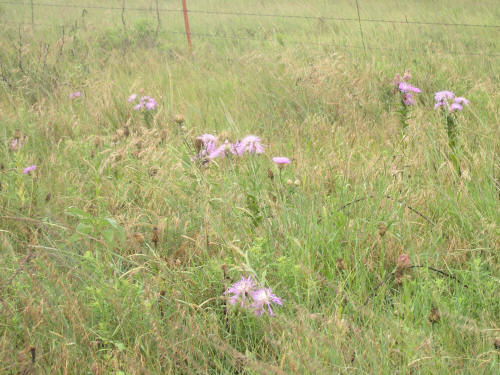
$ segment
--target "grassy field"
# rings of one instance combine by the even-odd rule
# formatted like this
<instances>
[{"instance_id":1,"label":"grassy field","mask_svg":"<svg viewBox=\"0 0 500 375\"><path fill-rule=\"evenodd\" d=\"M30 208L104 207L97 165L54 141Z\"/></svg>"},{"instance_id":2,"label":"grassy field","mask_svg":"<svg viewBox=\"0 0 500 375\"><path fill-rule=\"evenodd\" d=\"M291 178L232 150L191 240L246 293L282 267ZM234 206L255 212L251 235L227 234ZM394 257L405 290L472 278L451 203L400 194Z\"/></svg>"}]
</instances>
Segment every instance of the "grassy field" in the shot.
<instances>
[{"instance_id":1,"label":"grassy field","mask_svg":"<svg viewBox=\"0 0 500 375\"><path fill-rule=\"evenodd\" d=\"M180 1L155 1L126 2L109 0L39 1L32 14L29 2L0 2L0 345L0 374L377 374L498 374L500 365L500 27L426 25L412 22L499 24L498 0L387 1L358 0L362 20L398 20L404 23L362 22L364 42L357 22L330 18L358 19L355 1L241 0L188 0L189 9L222 12L299 15L311 18L190 13L194 53L187 50ZM250 277L282 299L282 305L273 304L274 315L255 315L249 306L232 305L224 292L242 277ZM250 134L260 137L266 153L212 159L196 158L200 145L195 138L207 132L232 143ZM471 101L463 110L451 113L434 108L434 92L449 90ZM392 78L410 69L411 84L421 89L414 105L405 106ZM155 110L134 110L128 99L132 93L151 96L159 103ZM287 156L292 162L281 170L271 158Z\"/></svg>"}]
</instances>

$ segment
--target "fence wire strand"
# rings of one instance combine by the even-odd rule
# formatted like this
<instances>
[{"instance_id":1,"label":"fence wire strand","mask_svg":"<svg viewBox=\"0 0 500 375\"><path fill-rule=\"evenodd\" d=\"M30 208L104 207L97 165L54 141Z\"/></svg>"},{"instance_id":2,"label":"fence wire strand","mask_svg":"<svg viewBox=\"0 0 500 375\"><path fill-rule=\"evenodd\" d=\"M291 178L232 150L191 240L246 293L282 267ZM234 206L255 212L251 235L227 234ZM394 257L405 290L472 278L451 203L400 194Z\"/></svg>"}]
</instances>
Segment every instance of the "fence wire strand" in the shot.
<instances>
[{"instance_id":1,"label":"fence wire strand","mask_svg":"<svg viewBox=\"0 0 500 375\"><path fill-rule=\"evenodd\" d=\"M369 22L402 24L453 26L495 28L500 28L500 25L473 24L459 23L446 23L413 21L383 20L357 18L325 17L296 15L268 14L219 11L201 10L188 10L189 13L195 13L211 15L245 16L260 17L267 17L342 21ZM288 44L293 44L305 46L315 46L346 50L364 50L379 51L386 55L404 52L420 52L439 53L441 52L453 55L470 56L495 57L500 57L500 54L482 53L478 53L470 51L461 51L447 50L435 51L429 48L398 48L346 45L308 41L306 42L285 39L281 43ZM22 6L54 7L65 8L111 10L157 12L180 12L184 11L181 9L168 9L156 7L150 8L133 8L122 6L86 5L65 4L57 3L41 3L0 1L0 4ZM262 38L257 38L234 35L223 35L207 33L192 32L191 36L199 38L222 39L231 40L265 42L272 42L272 39ZM10 24L19 26L23 25L28 26L44 26L56 28L70 27L75 25L74 21L63 25L56 25L48 23L29 23L10 21L4 21L3 24ZM184 31L170 30L164 30L164 32L174 34L184 34Z\"/></svg>"},{"instance_id":2,"label":"fence wire strand","mask_svg":"<svg viewBox=\"0 0 500 375\"><path fill-rule=\"evenodd\" d=\"M189 9L187 13L214 15L240 16L257 17L282 18L308 19L338 21L357 22L360 20L356 17L352 18L321 16L293 15L285 14L254 13L250 12L240 12L218 11L194 9ZM402 24L453 27L467 27L490 28L500 28L500 25L460 23L440 22L414 21L406 20L390 20L382 19L360 18L361 22L379 23ZM68 8L89 9L139 11L150 12L156 9L150 8L146 8L94 5L83 5L54 3L32 3L36 7L51 7ZM0 4L20 6L33 6L28 2L0 1ZM170 12L175 13L184 11L181 9L157 8L161 12Z\"/></svg>"},{"instance_id":3,"label":"fence wire strand","mask_svg":"<svg viewBox=\"0 0 500 375\"><path fill-rule=\"evenodd\" d=\"M366 46L366 50L377 51L386 56L410 52L419 53L425 52L430 53L441 53L460 56L500 57L500 54L475 53L449 50L439 50L412 48L400 48L376 47ZM304 42L296 40L283 40L283 44L292 44L305 47L310 46L315 46L325 48L339 49L344 51L355 50L363 51L365 47L361 46L344 44L345 45L319 42ZM217 39L239 41L268 42L273 42L280 43L276 40L272 39L256 38L241 36L222 35L196 32L190 32L191 36L202 39ZM35 23L34 26L45 26L60 29L74 26L74 23L70 23L63 25L56 25L45 23ZM185 35L185 31L173 30L164 30L165 33L172 34ZM32 26L32 24L30 23L4 22L14 26Z\"/></svg>"}]
</instances>

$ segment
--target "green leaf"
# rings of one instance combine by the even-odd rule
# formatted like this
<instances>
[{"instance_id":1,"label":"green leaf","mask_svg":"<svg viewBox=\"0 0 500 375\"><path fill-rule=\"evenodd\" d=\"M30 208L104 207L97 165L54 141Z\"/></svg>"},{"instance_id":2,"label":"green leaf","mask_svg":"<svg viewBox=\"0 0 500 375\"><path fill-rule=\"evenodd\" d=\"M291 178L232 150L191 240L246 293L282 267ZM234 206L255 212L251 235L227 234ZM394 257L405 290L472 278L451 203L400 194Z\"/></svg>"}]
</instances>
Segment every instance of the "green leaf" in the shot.
<instances>
[{"instance_id":1,"label":"green leaf","mask_svg":"<svg viewBox=\"0 0 500 375\"><path fill-rule=\"evenodd\" d=\"M83 218L87 219L91 219L92 217L93 216L84 211L75 207L70 207L64 212L68 215L73 217L77 217L83 219Z\"/></svg>"},{"instance_id":2,"label":"green leaf","mask_svg":"<svg viewBox=\"0 0 500 375\"><path fill-rule=\"evenodd\" d=\"M104 220L112 226L113 228L118 229L120 227L117 223L115 219L111 218L105 218Z\"/></svg>"},{"instance_id":3,"label":"green leaf","mask_svg":"<svg viewBox=\"0 0 500 375\"><path fill-rule=\"evenodd\" d=\"M103 230L103 235L104 239L107 244L112 245L114 240L114 233L112 229L108 229L104 231Z\"/></svg>"},{"instance_id":4,"label":"green leaf","mask_svg":"<svg viewBox=\"0 0 500 375\"><path fill-rule=\"evenodd\" d=\"M84 222L80 222L77 226L76 228L76 232L90 235L91 234L93 230L93 226L85 223Z\"/></svg>"}]
</instances>

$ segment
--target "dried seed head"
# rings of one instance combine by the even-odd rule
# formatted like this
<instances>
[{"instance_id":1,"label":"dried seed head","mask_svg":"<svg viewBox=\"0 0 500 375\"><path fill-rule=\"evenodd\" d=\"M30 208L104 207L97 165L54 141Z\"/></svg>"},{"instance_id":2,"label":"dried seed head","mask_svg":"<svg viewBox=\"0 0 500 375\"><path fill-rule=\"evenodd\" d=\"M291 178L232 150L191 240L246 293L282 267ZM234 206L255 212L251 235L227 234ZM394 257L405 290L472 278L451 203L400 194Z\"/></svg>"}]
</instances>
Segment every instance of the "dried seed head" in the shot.
<instances>
[{"instance_id":1,"label":"dried seed head","mask_svg":"<svg viewBox=\"0 0 500 375\"><path fill-rule=\"evenodd\" d=\"M125 137L129 137L130 133L130 130L128 126L125 126L124 129L124 133Z\"/></svg>"},{"instance_id":2,"label":"dried seed head","mask_svg":"<svg viewBox=\"0 0 500 375\"><path fill-rule=\"evenodd\" d=\"M337 258L336 262L336 266L338 271L341 272L346 269L346 266L344 260L341 258Z\"/></svg>"},{"instance_id":3,"label":"dried seed head","mask_svg":"<svg viewBox=\"0 0 500 375\"><path fill-rule=\"evenodd\" d=\"M140 232L135 232L133 235L134 238L137 242L142 243L143 243L145 239L143 234L139 233Z\"/></svg>"},{"instance_id":4,"label":"dried seed head","mask_svg":"<svg viewBox=\"0 0 500 375\"><path fill-rule=\"evenodd\" d=\"M158 229L157 227L153 227L153 229L151 237L151 241L154 243L155 247L157 247L159 240L159 236Z\"/></svg>"},{"instance_id":5,"label":"dried seed head","mask_svg":"<svg viewBox=\"0 0 500 375\"><path fill-rule=\"evenodd\" d=\"M270 180L274 179L274 174L273 172L269 167L267 172L268 178L272 179Z\"/></svg>"},{"instance_id":6,"label":"dried seed head","mask_svg":"<svg viewBox=\"0 0 500 375\"><path fill-rule=\"evenodd\" d=\"M184 114L177 114L174 116L174 120L177 124L181 124L184 123L185 119L183 115Z\"/></svg>"},{"instance_id":7,"label":"dried seed head","mask_svg":"<svg viewBox=\"0 0 500 375\"><path fill-rule=\"evenodd\" d=\"M50 192L48 193L47 194L45 198L45 202L49 202L51 199L51 194Z\"/></svg>"},{"instance_id":8,"label":"dried seed head","mask_svg":"<svg viewBox=\"0 0 500 375\"><path fill-rule=\"evenodd\" d=\"M428 319L430 323L434 324L439 322L441 317L439 311L437 307L432 307L431 311L429 315Z\"/></svg>"},{"instance_id":9,"label":"dried seed head","mask_svg":"<svg viewBox=\"0 0 500 375\"><path fill-rule=\"evenodd\" d=\"M194 146L196 150L198 153L202 150L203 146L203 141L200 139L196 138L194 141Z\"/></svg>"},{"instance_id":10,"label":"dried seed head","mask_svg":"<svg viewBox=\"0 0 500 375\"><path fill-rule=\"evenodd\" d=\"M22 136L22 134L20 130L18 129L16 129L14 134L14 138L16 139L20 139Z\"/></svg>"},{"instance_id":11,"label":"dried seed head","mask_svg":"<svg viewBox=\"0 0 500 375\"><path fill-rule=\"evenodd\" d=\"M398 257L397 261L396 268L400 270L406 270L410 268L411 264L411 262L409 256L406 254L402 254Z\"/></svg>"},{"instance_id":12,"label":"dried seed head","mask_svg":"<svg viewBox=\"0 0 500 375\"><path fill-rule=\"evenodd\" d=\"M36 358L36 349L35 347L31 347L30 349L31 355L32 364L35 364Z\"/></svg>"},{"instance_id":13,"label":"dried seed head","mask_svg":"<svg viewBox=\"0 0 500 375\"><path fill-rule=\"evenodd\" d=\"M498 338L495 338L494 343L495 350L496 349L500 351L500 337L496 337Z\"/></svg>"},{"instance_id":14,"label":"dried seed head","mask_svg":"<svg viewBox=\"0 0 500 375\"><path fill-rule=\"evenodd\" d=\"M149 171L149 175L150 177L154 177L158 172L158 168L156 167L151 167Z\"/></svg>"},{"instance_id":15,"label":"dried seed head","mask_svg":"<svg viewBox=\"0 0 500 375\"><path fill-rule=\"evenodd\" d=\"M386 233L387 229L386 225L384 224L386 223L380 223L379 226L379 233L380 237L384 237Z\"/></svg>"},{"instance_id":16,"label":"dried seed head","mask_svg":"<svg viewBox=\"0 0 500 375\"><path fill-rule=\"evenodd\" d=\"M401 254L398 258L396 264L396 268L394 276L394 280L396 285L400 285L406 279L410 277L409 273L408 272L411 266L410 257L406 254Z\"/></svg>"}]
</instances>

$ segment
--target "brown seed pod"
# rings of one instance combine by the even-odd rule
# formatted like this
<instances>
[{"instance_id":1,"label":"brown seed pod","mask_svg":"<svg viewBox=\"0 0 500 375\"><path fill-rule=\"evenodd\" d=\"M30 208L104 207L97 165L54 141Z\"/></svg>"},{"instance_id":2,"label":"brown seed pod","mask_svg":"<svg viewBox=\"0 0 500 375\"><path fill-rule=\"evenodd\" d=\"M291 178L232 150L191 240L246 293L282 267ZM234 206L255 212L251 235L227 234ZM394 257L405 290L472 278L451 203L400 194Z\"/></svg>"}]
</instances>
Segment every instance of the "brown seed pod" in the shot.
<instances>
[{"instance_id":1,"label":"brown seed pod","mask_svg":"<svg viewBox=\"0 0 500 375\"><path fill-rule=\"evenodd\" d=\"M495 338L494 343L494 345L495 349L500 351L500 337L496 337L498 338Z\"/></svg>"},{"instance_id":2,"label":"brown seed pod","mask_svg":"<svg viewBox=\"0 0 500 375\"><path fill-rule=\"evenodd\" d=\"M384 224L386 223L380 223L379 226L379 233L380 237L384 237L386 233L387 229L386 225Z\"/></svg>"},{"instance_id":3,"label":"brown seed pod","mask_svg":"<svg viewBox=\"0 0 500 375\"><path fill-rule=\"evenodd\" d=\"M346 269L346 266L344 260L342 258L338 258L336 261L336 266L338 271L341 272Z\"/></svg>"},{"instance_id":4,"label":"brown seed pod","mask_svg":"<svg viewBox=\"0 0 500 375\"><path fill-rule=\"evenodd\" d=\"M270 178L272 181L274 178L274 174L273 172L269 167L267 172L268 178Z\"/></svg>"},{"instance_id":5,"label":"brown seed pod","mask_svg":"<svg viewBox=\"0 0 500 375\"><path fill-rule=\"evenodd\" d=\"M203 146L203 141L201 139L197 138L194 141L194 146L197 152L199 153L201 150Z\"/></svg>"},{"instance_id":6,"label":"brown seed pod","mask_svg":"<svg viewBox=\"0 0 500 375\"><path fill-rule=\"evenodd\" d=\"M174 116L174 120L177 124L181 124L184 123L185 119L183 115L181 114L177 114Z\"/></svg>"},{"instance_id":7,"label":"brown seed pod","mask_svg":"<svg viewBox=\"0 0 500 375\"><path fill-rule=\"evenodd\" d=\"M432 307L431 311L429 315L428 319L430 323L434 324L439 322L441 318L440 313L437 307Z\"/></svg>"},{"instance_id":8,"label":"brown seed pod","mask_svg":"<svg viewBox=\"0 0 500 375\"><path fill-rule=\"evenodd\" d=\"M151 237L151 241L153 242L155 247L157 247L159 240L159 236L158 229L157 227L153 227L153 229Z\"/></svg>"}]
</instances>

